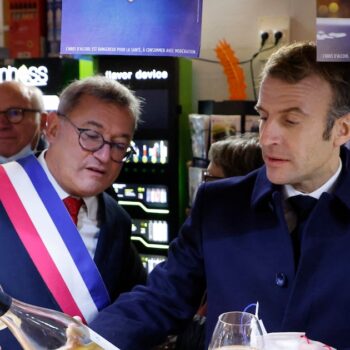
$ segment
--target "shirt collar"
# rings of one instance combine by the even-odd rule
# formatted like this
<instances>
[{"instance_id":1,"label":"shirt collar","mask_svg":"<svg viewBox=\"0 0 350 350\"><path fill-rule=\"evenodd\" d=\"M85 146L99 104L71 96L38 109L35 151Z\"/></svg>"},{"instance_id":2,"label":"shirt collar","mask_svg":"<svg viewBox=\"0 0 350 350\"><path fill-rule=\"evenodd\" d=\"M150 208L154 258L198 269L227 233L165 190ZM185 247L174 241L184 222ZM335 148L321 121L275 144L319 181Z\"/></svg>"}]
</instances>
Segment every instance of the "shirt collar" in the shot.
<instances>
[{"instance_id":1,"label":"shirt collar","mask_svg":"<svg viewBox=\"0 0 350 350\"><path fill-rule=\"evenodd\" d=\"M5 157L0 155L0 164L4 164L8 162L16 160L30 155L33 154L33 150L31 149L31 145L26 145L21 151L14 155L10 157Z\"/></svg>"},{"instance_id":2,"label":"shirt collar","mask_svg":"<svg viewBox=\"0 0 350 350\"><path fill-rule=\"evenodd\" d=\"M342 162L340 158L339 164L340 163L338 168L334 175L325 183L320 187L314 191L310 193L307 193L308 196L315 197L313 198L319 199L323 192L331 193L333 192L337 181L339 177L340 173L342 169ZM293 186L292 186L288 184L283 186L283 195L285 199L286 199L293 196L300 195L306 195L306 194L296 190Z\"/></svg>"},{"instance_id":3,"label":"shirt collar","mask_svg":"<svg viewBox=\"0 0 350 350\"><path fill-rule=\"evenodd\" d=\"M48 167L46 162L45 157L46 150L45 150L39 154L38 160L49 180L59 196L60 199L62 200L69 196L70 196L57 182L51 173ZM87 209L87 213L88 217L95 218L97 217L98 201L97 196L92 196L88 197L84 197L82 198Z\"/></svg>"}]
</instances>

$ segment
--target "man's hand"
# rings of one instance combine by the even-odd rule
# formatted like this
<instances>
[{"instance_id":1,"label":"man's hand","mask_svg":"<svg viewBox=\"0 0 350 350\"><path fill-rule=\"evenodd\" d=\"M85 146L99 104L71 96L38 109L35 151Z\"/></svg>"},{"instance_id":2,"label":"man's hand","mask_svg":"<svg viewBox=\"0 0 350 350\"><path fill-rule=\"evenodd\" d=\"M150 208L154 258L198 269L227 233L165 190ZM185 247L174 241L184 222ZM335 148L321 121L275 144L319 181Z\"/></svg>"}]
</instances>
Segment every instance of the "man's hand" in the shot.
<instances>
[{"instance_id":1,"label":"man's hand","mask_svg":"<svg viewBox=\"0 0 350 350\"><path fill-rule=\"evenodd\" d=\"M66 333L67 339L67 343L63 346L56 350L103 350L103 349L94 343L85 344L85 346L82 342L82 340L86 335L83 329L78 325L74 323L73 323L68 326Z\"/></svg>"}]
</instances>

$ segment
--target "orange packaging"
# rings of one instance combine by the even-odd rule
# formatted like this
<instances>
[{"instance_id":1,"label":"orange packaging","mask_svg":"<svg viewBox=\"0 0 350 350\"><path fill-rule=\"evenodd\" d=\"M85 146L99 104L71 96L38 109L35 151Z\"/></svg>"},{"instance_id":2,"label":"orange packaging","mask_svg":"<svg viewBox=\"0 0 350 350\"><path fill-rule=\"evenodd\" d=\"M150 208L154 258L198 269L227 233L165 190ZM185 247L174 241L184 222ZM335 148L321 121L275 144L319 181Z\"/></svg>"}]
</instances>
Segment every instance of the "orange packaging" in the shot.
<instances>
[{"instance_id":1,"label":"orange packaging","mask_svg":"<svg viewBox=\"0 0 350 350\"><path fill-rule=\"evenodd\" d=\"M10 58L25 58L42 57L45 53L45 24L46 20L45 11L46 0L6 0L7 3L5 7L5 18L7 21L9 26L9 30L7 34L7 45L9 52Z\"/></svg>"}]
</instances>

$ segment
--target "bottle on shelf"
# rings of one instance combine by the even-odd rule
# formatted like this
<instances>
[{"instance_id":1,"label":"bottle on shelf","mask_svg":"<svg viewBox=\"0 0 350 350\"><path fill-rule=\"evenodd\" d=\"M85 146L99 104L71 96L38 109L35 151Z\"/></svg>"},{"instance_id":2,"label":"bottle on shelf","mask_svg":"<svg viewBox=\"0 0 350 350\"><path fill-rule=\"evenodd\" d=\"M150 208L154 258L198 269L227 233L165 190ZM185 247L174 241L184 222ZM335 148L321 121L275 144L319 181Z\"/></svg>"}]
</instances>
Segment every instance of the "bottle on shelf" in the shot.
<instances>
[{"instance_id":1,"label":"bottle on shelf","mask_svg":"<svg viewBox=\"0 0 350 350\"><path fill-rule=\"evenodd\" d=\"M0 320L11 332L25 350L57 350L71 350L69 349L80 350L86 349L93 350L119 350L119 349L74 318L67 315L61 312L32 305L16 300L4 292L0 286Z\"/></svg>"}]
</instances>

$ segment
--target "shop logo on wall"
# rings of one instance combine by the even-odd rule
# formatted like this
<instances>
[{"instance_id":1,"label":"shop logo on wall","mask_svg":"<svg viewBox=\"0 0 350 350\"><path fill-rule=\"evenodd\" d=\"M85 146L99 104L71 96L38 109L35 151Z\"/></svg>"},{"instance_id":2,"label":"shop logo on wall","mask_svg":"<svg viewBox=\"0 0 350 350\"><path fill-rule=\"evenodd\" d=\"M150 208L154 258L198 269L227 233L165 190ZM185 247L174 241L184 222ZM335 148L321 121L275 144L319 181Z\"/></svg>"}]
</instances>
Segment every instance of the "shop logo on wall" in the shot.
<instances>
[{"instance_id":1,"label":"shop logo on wall","mask_svg":"<svg viewBox=\"0 0 350 350\"><path fill-rule=\"evenodd\" d=\"M167 80L169 76L169 74L166 70L160 71L155 69L148 71L143 70L139 69L135 73L130 71L114 72L116 71L107 70L104 75L108 78L115 80L129 80L133 79L133 77L137 80Z\"/></svg>"},{"instance_id":2,"label":"shop logo on wall","mask_svg":"<svg viewBox=\"0 0 350 350\"><path fill-rule=\"evenodd\" d=\"M38 66L32 66L26 67L28 66L23 65L18 68L9 65L6 67L0 67L0 82L9 81L20 81L26 85L37 86L46 86L48 82L48 71L47 67L43 66L44 65Z\"/></svg>"},{"instance_id":3,"label":"shop logo on wall","mask_svg":"<svg viewBox=\"0 0 350 350\"><path fill-rule=\"evenodd\" d=\"M202 8L202 0L128 0L121 1L109 0L97 1L76 0L72 1L63 1L62 14L61 41L61 54L69 54L147 56L171 56L198 57L200 48Z\"/></svg>"}]
</instances>

